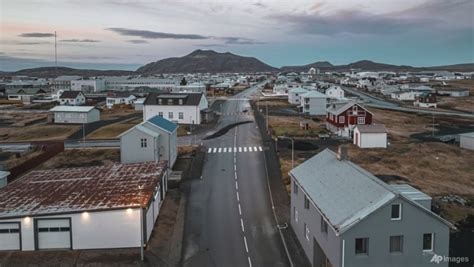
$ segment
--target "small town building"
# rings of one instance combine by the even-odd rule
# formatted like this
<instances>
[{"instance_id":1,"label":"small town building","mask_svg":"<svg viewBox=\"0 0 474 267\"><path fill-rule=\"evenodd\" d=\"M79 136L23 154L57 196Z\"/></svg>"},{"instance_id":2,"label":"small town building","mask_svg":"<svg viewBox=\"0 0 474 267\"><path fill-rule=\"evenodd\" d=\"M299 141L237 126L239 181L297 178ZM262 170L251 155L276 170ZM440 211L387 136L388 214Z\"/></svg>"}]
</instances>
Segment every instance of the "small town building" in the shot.
<instances>
[{"instance_id":1,"label":"small town building","mask_svg":"<svg viewBox=\"0 0 474 267\"><path fill-rule=\"evenodd\" d=\"M402 101L413 101L419 96L424 93L420 92L413 91L409 92L404 92L398 91L400 92L393 92L391 93L391 97L392 99L396 99Z\"/></svg>"},{"instance_id":2,"label":"small town building","mask_svg":"<svg viewBox=\"0 0 474 267\"><path fill-rule=\"evenodd\" d=\"M353 139L353 144L361 148L387 148L387 130L383 124L372 124L370 125L359 125L355 126L354 130Z\"/></svg>"},{"instance_id":3,"label":"small town building","mask_svg":"<svg viewBox=\"0 0 474 267\"><path fill-rule=\"evenodd\" d=\"M432 259L434 255L449 255L450 228L455 227L431 211L431 197L408 185L389 185L362 168L348 160L346 151L342 149L336 154L327 148L290 171L291 183L291 225L302 247L312 266L360 266L369 267L392 266L433 266ZM448 261L441 261L438 266L448 267Z\"/></svg>"},{"instance_id":4,"label":"small town building","mask_svg":"<svg viewBox=\"0 0 474 267\"><path fill-rule=\"evenodd\" d=\"M143 110L143 106L146 99L147 98L137 98L133 104L134 105L134 109L138 111L142 111Z\"/></svg>"},{"instance_id":5,"label":"small town building","mask_svg":"<svg viewBox=\"0 0 474 267\"><path fill-rule=\"evenodd\" d=\"M301 100L301 95L306 93L309 91L303 88L294 88L288 91L288 102L291 104L295 105L299 105Z\"/></svg>"},{"instance_id":6,"label":"small town building","mask_svg":"<svg viewBox=\"0 0 474 267\"><path fill-rule=\"evenodd\" d=\"M460 147L463 148L467 149L474 150L474 132L469 132L471 133L464 133L459 135L460 137Z\"/></svg>"},{"instance_id":7,"label":"small town building","mask_svg":"<svg viewBox=\"0 0 474 267\"><path fill-rule=\"evenodd\" d=\"M0 171L0 188L1 188L7 185L8 181L8 179L7 179L10 174L10 172L6 171Z\"/></svg>"},{"instance_id":8,"label":"small town building","mask_svg":"<svg viewBox=\"0 0 474 267\"><path fill-rule=\"evenodd\" d=\"M308 92L300 95L300 105L302 113L310 115L320 116L324 116L326 114L327 100L327 96L317 91L310 91Z\"/></svg>"},{"instance_id":9,"label":"small town building","mask_svg":"<svg viewBox=\"0 0 474 267\"><path fill-rule=\"evenodd\" d=\"M444 96L457 97L465 97L469 96L469 90L439 90L437 91L438 95Z\"/></svg>"},{"instance_id":10,"label":"small town building","mask_svg":"<svg viewBox=\"0 0 474 267\"><path fill-rule=\"evenodd\" d=\"M415 105L413 106L428 108L436 108L437 106L437 98L435 93L424 93L418 96L417 96L413 104Z\"/></svg>"},{"instance_id":11,"label":"small town building","mask_svg":"<svg viewBox=\"0 0 474 267\"><path fill-rule=\"evenodd\" d=\"M60 95L59 100L60 105L73 106L80 106L85 104L86 102L86 98L84 94L80 91L65 91Z\"/></svg>"},{"instance_id":12,"label":"small town building","mask_svg":"<svg viewBox=\"0 0 474 267\"><path fill-rule=\"evenodd\" d=\"M45 89L39 88L21 88L19 89L8 89L6 90L7 98L8 100L15 101L20 101L24 104L31 104L33 101L35 99L44 97L47 93Z\"/></svg>"},{"instance_id":13,"label":"small town building","mask_svg":"<svg viewBox=\"0 0 474 267\"><path fill-rule=\"evenodd\" d=\"M125 164L165 160L169 162L170 169L173 166L177 157L177 124L159 116L155 116L131 128L120 135L121 163Z\"/></svg>"},{"instance_id":14,"label":"small town building","mask_svg":"<svg viewBox=\"0 0 474 267\"><path fill-rule=\"evenodd\" d=\"M134 95L129 92L125 91L118 91L120 92L115 92L107 94L106 100L106 104L107 108L111 108L115 105L132 105L135 101L137 99Z\"/></svg>"},{"instance_id":15,"label":"small town building","mask_svg":"<svg viewBox=\"0 0 474 267\"><path fill-rule=\"evenodd\" d=\"M334 86L334 85L326 89L325 93L327 97L334 99L344 99L345 94L343 89L339 86Z\"/></svg>"},{"instance_id":16,"label":"small town building","mask_svg":"<svg viewBox=\"0 0 474 267\"><path fill-rule=\"evenodd\" d=\"M105 80L101 79L80 79L78 80L71 80L71 90L76 91L81 91L87 93L95 93L100 92L105 90Z\"/></svg>"},{"instance_id":17,"label":"small town building","mask_svg":"<svg viewBox=\"0 0 474 267\"><path fill-rule=\"evenodd\" d=\"M351 137L354 127L358 125L368 125L372 124L372 113L360 105L354 102L339 102L339 103L331 103L327 109L326 116L326 128L333 133L343 137Z\"/></svg>"},{"instance_id":18,"label":"small town building","mask_svg":"<svg viewBox=\"0 0 474 267\"><path fill-rule=\"evenodd\" d=\"M65 76L60 76L52 80L51 85L52 92L55 94L59 92L60 90L65 91L70 91L71 89L72 81L81 79L81 77L80 76L70 75L63 75Z\"/></svg>"},{"instance_id":19,"label":"small town building","mask_svg":"<svg viewBox=\"0 0 474 267\"><path fill-rule=\"evenodd\" d=\"M159 116L176 123L181 124L201 124L201 110L208 108L208 103L204 94L200 93L150 93L144 102L143 117L145 121L155 116Z\"/></svg>"},{"instance_id":20,"label":"small town building","mask_svg":"<svg viewBox=\"0 0 474 267\"><path fill-rule=\"evenodd\" d=\"M23 251L44 250L63 250L129 248L138 248L146 245L151 237L166 191L167 165L164 161L124 165L116 164L103 166L41 170L34 170L19 178L14 182L0 189L0 250L19 250Z\"/></svg>"},{"instance_id":21,"label":"small town building","mask_svg":"<svg viewBox=\"0 0 474 267\"><path fill-rule=\"evenodd\" d=\"M57 106L49 110L49 111L53 113L54 117L53 116L54 123L60 123L81 124L85 124L101 120L100 119L100 111L92 106Z\"/></svg>"}]
</instances>

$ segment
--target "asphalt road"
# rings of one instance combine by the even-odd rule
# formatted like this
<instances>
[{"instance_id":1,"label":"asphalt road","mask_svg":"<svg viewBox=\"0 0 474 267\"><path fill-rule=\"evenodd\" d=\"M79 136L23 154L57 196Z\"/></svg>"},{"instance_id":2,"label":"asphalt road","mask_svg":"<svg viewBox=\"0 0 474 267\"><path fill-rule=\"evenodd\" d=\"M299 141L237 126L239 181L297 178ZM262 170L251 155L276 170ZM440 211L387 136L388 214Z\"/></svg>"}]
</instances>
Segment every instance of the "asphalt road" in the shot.
<instances>
[{"instance_id":1,"label":"asphalt road","mask_svg":"<svg viewBox=\"0 0 474 267\"><path fill-rule=\"evenodd\" d=\"M195 179L191 182L186 217L183 256L184 266L289 266L284 246L275 223L267 184L265 164L263 154L258 148L262 146L261 136L254 122L237 126L218 138L206 140L204 144L206 152L215 148L222 148L222 153L207 153L202 175L202 179ZM218 128L240 121L253 120L253 116L242 112L246 109L250 111L250 106L246 98L257 89L253 87L231 98L224 102ZM239 147L253 147L252 152L237 152ZM227 148L227 152L223 152L223 148Z\"/></svg>"}]
</instances>

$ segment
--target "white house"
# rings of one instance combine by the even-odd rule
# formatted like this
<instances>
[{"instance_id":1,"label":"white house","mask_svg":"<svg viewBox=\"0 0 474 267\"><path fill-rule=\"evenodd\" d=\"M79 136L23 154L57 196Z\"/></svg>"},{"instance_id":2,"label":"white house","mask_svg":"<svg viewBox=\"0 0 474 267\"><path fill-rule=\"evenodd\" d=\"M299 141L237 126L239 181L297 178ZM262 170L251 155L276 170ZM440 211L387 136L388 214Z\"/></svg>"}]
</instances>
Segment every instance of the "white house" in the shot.
<instances>
[{"instance_id":1,"label":"white house","mask_svg":"<svg viewBox=\"0 0 474 267\"><path fill-rule=\"evenodd\" d=\"M295 88L288 91L288 102L291 104L295 104L299 105L300 103L301 98L300 97L301 95L306 93L309 91L303 88Z\"/></svg>"},{"instance_id":2,"label":"white house","mask_svg":"<svg viewBox=\"0 0 474 267\"><path fill-rule=\"evenodd\" d=\"M71 90L75 91L90 92L100 92L105 90L105 80L101 79L82 79L78 80L72 80L71 83Z\"/></svg>"},{"instance_id":3,"label":"white house","mask_svg":"<svg viewBox=\"0 0 474 267\"><path fill-rule=\"evenodd\" d=\"M51 112L54 114L54 123L62 123L81 124L85 124L101 120L100 119L100 111L92 106L57 106L49 110Z\"/></svg>"},{"instance_id":4,"label":"white house","mask_svg":"<svg viewBox=\"0 0 474 267\"><path fill-rule=\"evenodd\" d=\"M177 157L177 124L159 116L155 116L131 128L120 135L121 161L122 164L156 161L164 160L169 162L169 166L173 167Z\"/></svg>"},{"instance_id":5,"label":"white house","mask_svg":"<svg viewBox=\"0 0 474 267\"><path fill-rule=\"evenodd\" d=\"M327 97L326 95L316 91L310 91L306 93L301 95L300 96L300 106L303 113L311 115L321 115L321 116L326 114L327 101Z\"/></svg>"},{"instance_id":6,"label":"white house","mask_svg":"<svg viewBox=\"0 0 474 267\"><path fill-rule=\"evenodd\" d=\"M10 172L6 171L0 171L0 188L1 188L7 185L8 181L8 179L7 179L10 174Z\"/></svg>"},{"instance_id":7,"label":"white house","mask_svg":"<svg viewBox=\"0 0 474 267\"><path fill-rule=\"evenodd\" d=\"M402 101L413 101L419 96L423 93L421 92L416 91L413 91L409 92L395 92L391 94L391 98L394 99L396 99Z\"/></svg>"},{"instance_id":8,"label":"white house","mask_svg":"<svg viewBox=\"0 0 474 267\"><path fill-rule=\"evenodd\" d=\"M80 106L85 104L86 102L86 98L84 94L80 91L64 91L59 97L59 101L60 105L75 106Z\"/></svg>"},{"instance_id":9,"label":"white house","mask_svg":"<svg viewBox=\"0 0 474 267\"><path fill-rule=\"evenodd\" d=\"M474 150L474 132L470 132L472 133L468 133L460 134L460 147L463 148L467 149Z\"/></svg>"},{"instance_id":10,"label":"white house","mask_svg":"<svg viewBox=\"0 0 474 267\"><path fill-rule=\"evenodd\" d=\"M387 148L387 131L384 125L380 124L372 124L370 125L358 125L354 128L353 143L354 144L361 148Z\"/></svg>"},{"instance_id":11,"label":"white house","mask_svg":"<svg viewBox=\"0 0 474 267\"><path fill-rule=\"evenodd\" d=\"M180 124L201 124L201 111L208 108L208 103L204 94L200 93L190 93L186 94L180 93L150 93L144 103L143 116L144 122L155 116L159 116Z\"/></svg>"},{"instance_id":12,"label":"white house","mask_svg":"<svg viewBox=\"0 0 474 267\"><path fill-rule=\"evenodd\" d=\"M123 165L119 164L102 166L61 169L37 170L28 173L0 190L0 251L13 250L29 251L40 250L59 250L129 248L138 248L146 245L151 236L167 188L165 185L167 180L166 161Z\"/></svg>"},{"instance_id":13,"label":"white house","mask_svg":"<svg viewBox=\"0 0 474 267\"><path fill-rule=\"evenodd\" d=\"M344 91L341 87L337 86L331 86L331 87L327 89L325 93L327 97L334 99L344 99Z\"/></svg>"},{"instance_id":14,"label":"white house","mask_svg":"<svg viewBox=\"0 0 474 267\"><path fill-rule=\"evenodd\" d=\"M106 104L107 108L111 108L115 105L125 104L126 105L132 105L136 99L134 95L129 92L124 91L126 92L117 92L110 94L107 95L106 100Z\"/></svg>"}]
</instances>

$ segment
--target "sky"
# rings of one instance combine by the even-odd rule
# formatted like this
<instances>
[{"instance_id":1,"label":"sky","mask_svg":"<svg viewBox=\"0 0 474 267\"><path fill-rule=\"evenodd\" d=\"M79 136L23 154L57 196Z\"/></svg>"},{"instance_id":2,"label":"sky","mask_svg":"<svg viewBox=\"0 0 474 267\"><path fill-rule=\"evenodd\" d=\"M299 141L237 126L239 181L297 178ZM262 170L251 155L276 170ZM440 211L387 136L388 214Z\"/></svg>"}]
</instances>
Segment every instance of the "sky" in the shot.
<instances>
[{"instance_id":1,"label":"sky","mask_svg":"<svg viewBox=\"0 0 474 267\"><path fill-rule=\"evenodd\" d=\"M288 0L284 1L254 0L201 1L186 0L0 0L0 71L10 71L32 67L54 65L54 32L57 32L58 65L81 68L133 70L144 64L164 58L183 56L197 49L207 49L255 57L272 66L303 65L318 61L328 61L334 64L345 64L361 60L370 60L390 64L420 66L431 66L474 62L474 0Z\"/></svg>"}]
</instances>

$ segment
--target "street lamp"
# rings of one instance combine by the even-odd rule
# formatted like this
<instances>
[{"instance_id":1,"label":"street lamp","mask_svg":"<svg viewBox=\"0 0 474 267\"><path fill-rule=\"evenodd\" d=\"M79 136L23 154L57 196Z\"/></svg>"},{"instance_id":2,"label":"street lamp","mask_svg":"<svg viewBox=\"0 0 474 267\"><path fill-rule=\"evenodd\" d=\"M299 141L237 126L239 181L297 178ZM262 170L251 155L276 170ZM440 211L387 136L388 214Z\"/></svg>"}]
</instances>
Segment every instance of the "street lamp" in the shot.
<instances>
[{"instance_id":1,"label":"street lamp","mask_svg":"<svg viewBox=\"0 0 474 267\"><path fill-rule=\"evenodd\" d=\"M277 137L283 139L287 139L291 140L292 144L292 154L291 152L292 156L291 154L292 162L292 170L294 167L294 138L289 137L285 136L279 136Z\"/></svg>"}]
</instances>

